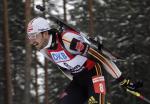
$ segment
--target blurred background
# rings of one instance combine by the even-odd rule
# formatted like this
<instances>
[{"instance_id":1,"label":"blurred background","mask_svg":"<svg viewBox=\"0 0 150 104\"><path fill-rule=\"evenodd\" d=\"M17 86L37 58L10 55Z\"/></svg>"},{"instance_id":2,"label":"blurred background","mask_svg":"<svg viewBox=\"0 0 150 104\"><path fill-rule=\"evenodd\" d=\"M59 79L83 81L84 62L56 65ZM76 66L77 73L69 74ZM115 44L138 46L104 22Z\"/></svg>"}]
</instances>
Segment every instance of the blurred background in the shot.
<instances>
[{"instance_id":1,"label":"blurred background","mask_svg":"<svg viewBox=\"0 0 150 104\"><path fill-rule=\"evenodd\" d=\"M70 81L60 71L56 66L44 59L40 53L30 47L26 39L26 26L29 20L37 16L43 16L49 20L49 15L46 13L42 13L35 8L35 5L39 4L45 7L47 11L51 14L60 18L76 28L92 37L99 35L103 38L103 45L109 49L113 53L124 60L116 63L122 72L132 79L140 79L144 81L144 86L140 90L141 93L150 99L150 42L150 0L1 0L0 3L0 104L59 104L59 96L62 91ZM106 100L106 104L148 104L143 101L125 92L116 85L112 85L111 83L113 79L108 73L104 72L105 76L107 89Z\"/></svg>"}]
</instances>

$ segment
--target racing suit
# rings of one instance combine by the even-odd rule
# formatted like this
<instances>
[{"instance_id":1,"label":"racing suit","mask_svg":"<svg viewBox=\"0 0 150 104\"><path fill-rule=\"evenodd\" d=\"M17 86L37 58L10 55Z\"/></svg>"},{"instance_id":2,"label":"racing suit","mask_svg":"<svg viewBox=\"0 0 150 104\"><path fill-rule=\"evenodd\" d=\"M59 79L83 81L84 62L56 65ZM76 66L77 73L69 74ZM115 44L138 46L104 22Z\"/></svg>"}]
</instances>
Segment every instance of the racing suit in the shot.
<instances>
[{"instance_id":1,"label":"racing suit","mask_svg":"<svg viewBox=\"0 0 150 104\"><path fill-rule=\"evenodd\" d=\"M61 103L59 104L104 104L104 98L105 94L99 92L96 92L93 79L95 76L99 76L98 79L102 77L102 72L101 67L104 67L109 74L114 78L116 79L120 77L122 73L120 71L114 63L103 55L102 53L91 47L86 43L80 33L74 31L66 30L60 34L56 32L49 35L52 35L52 40L51 38L52 44L47 44L49 45L45 48L41 50L41 53L51 61L60 67L69 71L73 77L72 81L71 82L67 87L65 91L64 95L61 99ZM100 87L99 84L98 87ZM95 82L97 81L96 79Z\"/></svg>"}]
</instances>

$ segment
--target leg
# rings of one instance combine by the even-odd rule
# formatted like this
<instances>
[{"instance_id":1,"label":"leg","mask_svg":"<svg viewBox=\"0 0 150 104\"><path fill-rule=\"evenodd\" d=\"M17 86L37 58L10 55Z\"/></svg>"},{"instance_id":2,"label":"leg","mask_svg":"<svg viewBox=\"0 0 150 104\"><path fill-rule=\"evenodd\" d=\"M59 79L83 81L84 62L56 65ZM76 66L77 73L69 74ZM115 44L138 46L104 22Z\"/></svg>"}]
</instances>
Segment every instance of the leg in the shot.
<instances>
[{"instance_id":1,"label":"leg","mask_svg":"<svg viewBox=\"0 0 150 104\"><path fill-rule=\"evenodd\" d=\"M87 104L104 104L105 96L102 94L91 93L87 102Z\"/></svg>"},{"instance_id":2,"label":"leg","mask_svg":"<svg viewBox=\"0 0 150 104\"><path fill-rule=\"evenodd\" d=\"M61 103L59 104L84 104L84 103L86 99L85 95L82 89L77 85L76 84L74 81L72 81L65 91L64 93L65 93L63 98L61 99Z\"/></svg>"},{"instance_id":3,"label":"leg","mask_svg":"<svg viewBox=\"0 0 150 104\"><path fill-rule=\"evenodd\" d=\"M95 93L95 92L93 88L92 77L90 82L92 83L88 85L90 85L88 88L89 96L89 100L88 98L87 104L104 104L105 102L105 95L101 94L102 93L99 94ZM92 73L92 76L97 75L103 76L102 75L101 68L99 64L96 64L94 69L93 69L91 73Z\"/></svg>"}]
</instances>

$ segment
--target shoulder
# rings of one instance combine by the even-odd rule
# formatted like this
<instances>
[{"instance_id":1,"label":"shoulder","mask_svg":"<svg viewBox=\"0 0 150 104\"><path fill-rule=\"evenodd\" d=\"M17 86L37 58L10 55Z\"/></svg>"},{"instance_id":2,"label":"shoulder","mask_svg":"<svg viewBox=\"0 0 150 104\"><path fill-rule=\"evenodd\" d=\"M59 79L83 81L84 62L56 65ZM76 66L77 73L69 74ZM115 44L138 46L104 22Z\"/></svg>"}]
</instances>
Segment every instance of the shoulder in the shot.
<instances>
[{"instance_id":1,"label":"shoulder","mask_svg":"<svg viewBox=\"0 0 150 104\"><path fill-rule=\"evenodd\" d=\"M81 34L75 31L72 31L68 30L66 31L61 34L62 36L62 40L65 41L65 40L71 42L73 38L74 38L81 41L82 40L83 40L81 35L79 35Z\"/></svg>"},{"instance_id":2,"label":"shoulder","mask_svg":"<svg viewBox=\"0 0 150 104\"><path fill-rule=\"evenodd\" d=\"M72 45L72 40L76 39L80 41L82 40L82 38L80 34L81 33L79 33L75 31L72 31L68 30L66 31L61 34L62 38L62 42L64 43L65 49L69 51L70 53L75 54L79 54L79 52L75 51L70 49L71 43Z\"/></svg>"},{"instance_id":3,"label":"shoulder","mask_svg":"<svg viewBox=\"0 0 150 104\"><path fill-rule=\"evenodd\" d=\"M87 43L86 45L86 42L85 42L83 37L82 37L80 33L72 31L67 31L63 33L62 34L62 40L66 49L70 52L74 54L80 54L85 53L85 50L89 47Z\"/></svg>"}]
</instances>

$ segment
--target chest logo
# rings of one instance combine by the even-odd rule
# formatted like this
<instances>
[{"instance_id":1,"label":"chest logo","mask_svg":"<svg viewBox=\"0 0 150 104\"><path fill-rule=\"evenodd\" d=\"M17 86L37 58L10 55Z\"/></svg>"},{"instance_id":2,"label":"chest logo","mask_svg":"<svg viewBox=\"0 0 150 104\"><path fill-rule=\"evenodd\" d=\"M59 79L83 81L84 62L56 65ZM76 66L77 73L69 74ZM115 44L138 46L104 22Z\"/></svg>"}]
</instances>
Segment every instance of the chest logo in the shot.
<instances>
[{"instance_id":1,"label":"chest logo","mask_svg":"<svg viewBox=\"0 0 150 104\"><path fill-rule=\"evenodd\" d=\"M69 60L70 60L70 59L64 51L60 51L58 52L51 52L52 59L56 62L58 63L59 62L63 62Z\"/></svg>"}]
</instances>

